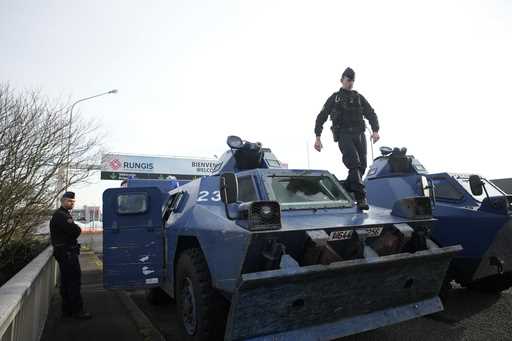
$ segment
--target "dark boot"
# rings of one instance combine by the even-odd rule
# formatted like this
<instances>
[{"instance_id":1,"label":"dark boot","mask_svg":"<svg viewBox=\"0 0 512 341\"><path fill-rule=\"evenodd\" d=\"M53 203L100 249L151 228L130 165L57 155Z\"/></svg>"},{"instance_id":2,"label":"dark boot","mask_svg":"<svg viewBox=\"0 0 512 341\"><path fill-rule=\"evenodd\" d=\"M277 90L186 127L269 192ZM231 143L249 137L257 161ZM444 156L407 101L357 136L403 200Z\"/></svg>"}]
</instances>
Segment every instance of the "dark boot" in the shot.
<instances>
[{"instance_id":1,"label":"dark boot","mask_svg":"<svg viewBox=\"0 0 512 341\"><path fill-rule=\"evenodd\" d=\"M355 193L355 195L357 203L357 208L360 210L369 210L369 207L368 202L365 195L360 193Z\"/></svg>"},{"instance_id":2,"label":"dark boot","mask_svg":"<svg viewBox=\"0 0 512 341\"><path fill-rule=\"evenodd\" d=\"M369 210L369 206L366 198L362 198L364 199L358 200L357 205L358 209L361 210Z\"/></svg>"}]
</instances>

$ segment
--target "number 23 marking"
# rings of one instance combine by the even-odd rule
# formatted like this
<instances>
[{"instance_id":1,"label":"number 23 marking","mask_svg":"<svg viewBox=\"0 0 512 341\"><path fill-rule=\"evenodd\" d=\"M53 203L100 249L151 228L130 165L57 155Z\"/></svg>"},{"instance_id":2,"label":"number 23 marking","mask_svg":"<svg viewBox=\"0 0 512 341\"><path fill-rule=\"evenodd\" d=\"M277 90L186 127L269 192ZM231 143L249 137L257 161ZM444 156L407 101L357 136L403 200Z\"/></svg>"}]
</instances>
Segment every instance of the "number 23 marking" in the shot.
<instances>
[{"instance_id":1,"label":"number 23 marking","mask_svg":"<svg viewBox=\"0 0 512 341\"><path fill-rule=\"evenodd\" d=\"M197 201L198 202L205 202L210 200L213 201L217 202L221 200L220 193L221 192L217 190L212 192L212 196L210 196L210 192L208 191L200 191Z\"/></svg>"}]
</instances>

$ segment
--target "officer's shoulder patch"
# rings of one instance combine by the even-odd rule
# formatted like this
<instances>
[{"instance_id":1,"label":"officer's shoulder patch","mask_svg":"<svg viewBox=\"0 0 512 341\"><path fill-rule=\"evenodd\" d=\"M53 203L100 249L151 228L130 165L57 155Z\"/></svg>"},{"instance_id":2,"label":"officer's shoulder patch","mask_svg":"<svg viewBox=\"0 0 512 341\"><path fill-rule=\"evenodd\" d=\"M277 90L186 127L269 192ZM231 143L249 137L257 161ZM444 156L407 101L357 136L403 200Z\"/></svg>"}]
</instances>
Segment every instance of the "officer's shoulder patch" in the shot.
<instances>
[{"instance_id":1,"label":"officer's shoulder patch","mask_svg":"<svg viewBox=\"0 0 512 341\"><path fill-rule=\"evenodd\" d=\"M67 221L67 223L73 223L73 219L72 218L68 218Z\"/></svg>"}]
</instances>

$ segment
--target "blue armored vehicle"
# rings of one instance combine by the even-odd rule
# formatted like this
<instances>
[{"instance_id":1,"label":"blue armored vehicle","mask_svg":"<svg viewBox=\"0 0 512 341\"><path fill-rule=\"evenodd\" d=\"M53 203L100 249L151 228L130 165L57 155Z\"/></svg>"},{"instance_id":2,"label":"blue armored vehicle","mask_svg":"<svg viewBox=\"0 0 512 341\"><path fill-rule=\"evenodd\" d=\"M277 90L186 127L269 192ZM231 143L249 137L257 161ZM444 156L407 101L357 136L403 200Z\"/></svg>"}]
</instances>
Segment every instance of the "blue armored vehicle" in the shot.
<instances>
[{"instance_id":1,"label":"blue armored vehicle","mask_svg":"<svg viewBox=\"0 0 512 341\"><path fill-rule=\"evenodd\" d=\"M440 247L429 238L432 221L430 199L421 197L398 200L392 209L373 208L368 212L359 211L353 201L331 173L320 170L285 170L271 150L233 136L228 138L229 149L221 158L213 174L175 187L167 192L158 187L132 187L107 189L103 194L104 262L104 287L115 289L148 289L153 302L163 293L175 299L183 340L328 340L376 328L440 311L443 307L438 295L452 256L460 250L460 246Z\"/></svg>"},{"instance_id":2,"label":"blue armored vehicle","mask_svg":"<svg viewBox=\"0 0 512 341\"><path fill-rule=\"evenodd\" d=\"M381 147L381 156L377 157L369 170L365 181L369 202L374 205L390 209L396 200L413 196L426 195L431 198L433 205L433 215L436 219L432 231L432 239L441 246L446 246L459 244L463 246L463 251L456 255L450 266L446 283L454 280L465 287L491 292L499 292L512 286L512 197L508 196L489 181L476 175L442 173L430 174L414 156L407 154L407 149Z\"/></svg>"}]
</instances>

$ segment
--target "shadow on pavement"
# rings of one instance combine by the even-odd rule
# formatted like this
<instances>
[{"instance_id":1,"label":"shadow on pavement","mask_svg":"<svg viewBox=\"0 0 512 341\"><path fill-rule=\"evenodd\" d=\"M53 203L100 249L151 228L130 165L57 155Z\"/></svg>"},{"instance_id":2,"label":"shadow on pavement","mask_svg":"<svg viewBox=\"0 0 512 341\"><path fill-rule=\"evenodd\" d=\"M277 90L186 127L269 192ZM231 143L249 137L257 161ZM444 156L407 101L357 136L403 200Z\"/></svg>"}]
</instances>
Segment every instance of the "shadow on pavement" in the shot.
<instances>
[{"instance_id":1,"label":"shadow on pavement","mask_svg":"<svg viewBox=\"0 0 512 341\"><path fill-rule=\"evenodd\" d=\"M142 290L128 291L131 298L146 315L167 340L180 340L180 335L175 302L173 301L157 305L153 305L148 302L145 297L145 292Z\"/></svg>"},{"instance_id":2,"label":"shadow on pavement","mask_svg":"<svg viewBox=\"0 0 512 341\"><path fill-rule=\"evenodd\" d=\"M445 311L433 315L429 317L433 319L452 324L455 324L479 314L495 305L501 298L501 294L496 294L482 293L477 291L473 291L465 288L458 288L450 291L450 292L445 303Z\"/></svg>"}]
</instances>

